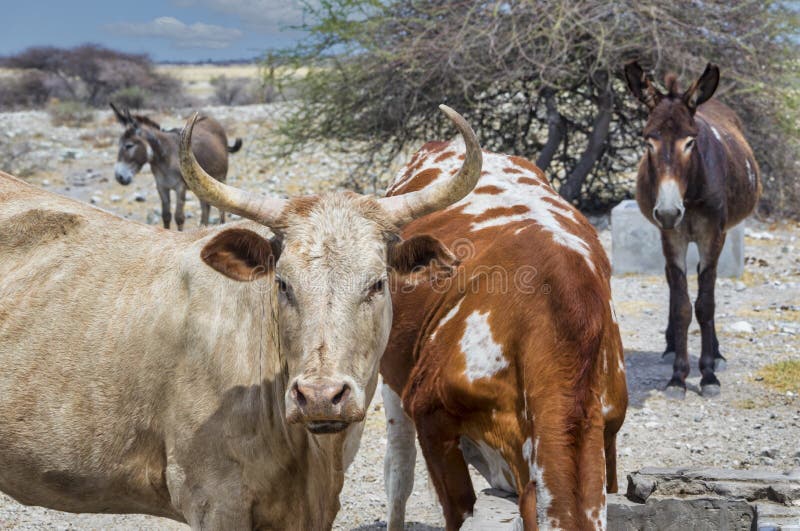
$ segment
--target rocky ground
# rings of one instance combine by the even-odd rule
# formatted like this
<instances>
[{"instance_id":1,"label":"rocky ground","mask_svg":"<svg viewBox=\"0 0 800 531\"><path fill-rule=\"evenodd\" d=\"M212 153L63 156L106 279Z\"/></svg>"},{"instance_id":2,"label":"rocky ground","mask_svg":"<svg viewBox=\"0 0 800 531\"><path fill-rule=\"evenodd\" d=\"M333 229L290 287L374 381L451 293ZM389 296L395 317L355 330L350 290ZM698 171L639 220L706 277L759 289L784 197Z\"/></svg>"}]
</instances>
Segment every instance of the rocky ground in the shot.
<instances>
[{"instance_id":1,"label":"rocky ground","mask_svg":"<svg viewBox=\"0 0 800 531\"><path fill-rule=\"evenodd\" d=\"M717 289L717 327L723 353L728 359L728 370L721 374L722 395L712 400L698 395L697 355L701 338L696 324L689 330L693 371L685 401L668 401L660 391L671 374L671 366L661 361L668 295L665 280L659 276L628 275L613 278L614 299L625 347L631 401L627 418L618 439L620 478L644 466L706 466L783 471L800 467L800 380L781 379L768 367L783 361L800 359L800 225L788 222L750 221L746 241L747 270L741 279L720 279ZM160 223L159 200L147 169L125 188L112 179L119 128L109 112L98 112L92 122L81 128L52 127L45 112L0 113L0 169L22 174L30 183L77 198L139 222ZM273 122L281 107L267 106L207 109L245 143L241 152L231 156L230 182L238 186L292 194L335 188L346 178L347 162L310 147L284 160L263 155L272 139ZM379 529L385 516L382 461L386 445L384 420L379 393L369 413L361 449L353 466L348 472L336 529ZM0 529L92 529L177 528L182 526L166 520L140 516L74 515L22 506L0 494ZM444 523L420 456L414 489L407 515L414 529L439 529ZM193 229L199 217L199 204L194 199L187 204L187 229ZM181 116L156 115L168 127L181 126ZM610 231L605 227L600 234L610 254ZM476 489L487 485L475 477ZM689 279L695 292L696 278Z\"/></svg>"}]
</instances>

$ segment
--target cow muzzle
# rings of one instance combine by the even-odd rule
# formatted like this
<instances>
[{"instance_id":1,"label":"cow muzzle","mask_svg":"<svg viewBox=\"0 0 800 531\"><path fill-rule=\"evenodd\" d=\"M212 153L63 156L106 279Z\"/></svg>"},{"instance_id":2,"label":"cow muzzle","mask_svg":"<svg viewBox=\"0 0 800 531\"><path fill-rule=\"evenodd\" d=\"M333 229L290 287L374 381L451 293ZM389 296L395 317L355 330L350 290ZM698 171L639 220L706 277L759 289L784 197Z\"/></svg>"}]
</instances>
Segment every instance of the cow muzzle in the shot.
<instances>
[{"instance_id":1,"label":"cow muzzle","mask_svg":"<svg viewBox=\"0 0 800 531\"><path fill-rule=\"evenodd\" d=\"M337 433L347 428L351 423L363 420L365 416L365 408L361 406L356 385L350 379L304 379L299 377L291 384L286 397L286 413L287 423L303 423L309 431L315 434Z\"/></svg>"}]
</instances>

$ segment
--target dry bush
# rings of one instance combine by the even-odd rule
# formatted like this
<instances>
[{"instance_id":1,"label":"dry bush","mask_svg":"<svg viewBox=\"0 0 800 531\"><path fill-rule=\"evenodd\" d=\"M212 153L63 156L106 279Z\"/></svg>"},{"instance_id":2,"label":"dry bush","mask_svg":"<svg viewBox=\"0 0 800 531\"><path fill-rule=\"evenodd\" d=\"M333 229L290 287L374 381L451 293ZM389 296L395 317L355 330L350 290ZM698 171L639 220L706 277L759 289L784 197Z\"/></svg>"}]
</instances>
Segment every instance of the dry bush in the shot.
<instances>
[{"instance_id":1,"label":"dry bush","mask_svg":"<svg viewBox=\"0 0 800 531\"><path fill-rule=\"evenodd\" d=\"M260 102L256 83L253 79L242 77L236 77L230 78L224 75L214 77L209 81L214 89L214 98L217 103L228 106L241 105L246 105Z\"/></svg>"},{"instance_id":2,"label":"dry bush","mask_svg":"<svg viewBox=\"0 0 800 531\"><path fill-rule=\"evenodd\" d=\"M160 106L182 103L182 87L177 80L157 72L148 56L120 52L92 44L88 44L69 49L63 49L51 47L32 47L18 54L2 59L2 65L25 72L33 72L43 80L44 85L51 88L44 101L52 97L79 102L95 107L105 107L113 95L135 90L140 91L141 101L149 106ZM42 105L42 100L29 106ZM1 99L0 106L5 107Z\"/></svg>"},{"instance_id":3,"label":"dry bush","mask_svg":"<svg viewBox=\"0 0 800 531\"><path fill-rule=\"evenodd\" d=\"M74 101L63 101L53 100L48 104L47 109L52 124L56 126L64 126L77 128L86 126L94 120L94 111L89 107L82 103Z\"/></svg>"},{"instance_id":4,"label":"dry bush","mask_svg":"<svg viewBox=\"0 0 800 531\"><path fill-rule=\"evenodd\" d=\"M562 195L587 210L604 209L632 193L630 174L640 153L644 110L627 92L621 77L624 63L636 58L660 80L668 70L677 71L685 87L701 73L709 60L722 67L722 85L717 95L742 116L767 181L764 207L778 211L799 205L777 199L797 182L797 141L788 124L798 122L800 113L785 106L785 90L796 67L798 19L790 3L758 0L685 2L653 0L530 0L477 2L462 0L334 0L305 4L308 40L289 53L309 72L296 85L301 103L281 126L287 151L307 142L330 142L354 150L369 170L353 176L352 187L369 183L376 164L388 164L401 152L427 139L447 137L453 132L435 107L443 102L462 112L474 124L483 144L492 149L529 157L545 170Z\"/></svg>"}]
</instances>

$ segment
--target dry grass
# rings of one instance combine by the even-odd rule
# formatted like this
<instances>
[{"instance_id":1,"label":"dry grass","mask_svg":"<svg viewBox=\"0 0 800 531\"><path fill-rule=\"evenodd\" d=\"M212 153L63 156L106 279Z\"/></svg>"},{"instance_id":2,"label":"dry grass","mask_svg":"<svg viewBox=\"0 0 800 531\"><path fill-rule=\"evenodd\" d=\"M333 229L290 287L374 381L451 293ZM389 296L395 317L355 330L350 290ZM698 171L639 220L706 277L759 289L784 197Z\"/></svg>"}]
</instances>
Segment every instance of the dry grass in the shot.
<instances>
[{"instance_id":1,"label":"dry grass","mask_svg":"<svg viewBox=\"0 0 800 531\"><path fill-rule=\"evenodd\" d=\"M771 364L766 366L759 370L758 375L763 378L762 383L778 391L783 392L791 391L795 393L800 393L800 360L786 360Z\"/></svg>"}]
</instances>

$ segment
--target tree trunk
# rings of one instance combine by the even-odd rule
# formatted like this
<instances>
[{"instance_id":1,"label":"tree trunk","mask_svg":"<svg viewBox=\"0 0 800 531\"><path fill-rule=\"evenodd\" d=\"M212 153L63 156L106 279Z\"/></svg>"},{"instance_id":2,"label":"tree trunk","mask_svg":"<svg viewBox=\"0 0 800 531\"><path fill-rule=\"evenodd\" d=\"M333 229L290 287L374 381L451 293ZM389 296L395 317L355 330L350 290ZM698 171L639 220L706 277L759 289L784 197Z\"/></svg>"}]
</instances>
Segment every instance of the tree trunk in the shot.
<instances>
[{"instance_id":1,"label":"tree trunk","mask_svg":"<svg viewBox=\"0 0 800 531\"><path fill-rule=\"evenodd\" d=\"M572 203L579 195L583 184L595 164L602 154L608 137L610 124L613 113L613 95L610 84L607 82L602 85L602 92L598 100L598 110L593 125L592 131L589 137L587 146L578 162L562 185L559 191L560 195Z\"/></svg>"},{"instance_id":2,"label":"tree trunk","mask_svg":"<svg viewBox=\"0 0 800 531\"><path fill-rule=\"evenodd\" d=\"M555 92L550 89L546 89L544 95L547 112L548 134L547 140L536 160L536 164L541 170L546 170L552 161L566 133L566 122L558 110L556 102Z\"/></svg>"}]
</instances>

